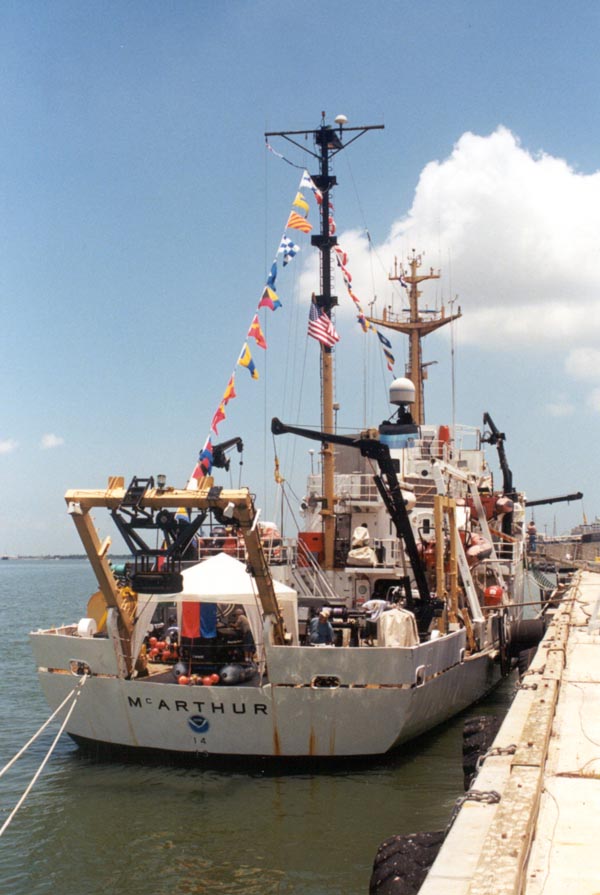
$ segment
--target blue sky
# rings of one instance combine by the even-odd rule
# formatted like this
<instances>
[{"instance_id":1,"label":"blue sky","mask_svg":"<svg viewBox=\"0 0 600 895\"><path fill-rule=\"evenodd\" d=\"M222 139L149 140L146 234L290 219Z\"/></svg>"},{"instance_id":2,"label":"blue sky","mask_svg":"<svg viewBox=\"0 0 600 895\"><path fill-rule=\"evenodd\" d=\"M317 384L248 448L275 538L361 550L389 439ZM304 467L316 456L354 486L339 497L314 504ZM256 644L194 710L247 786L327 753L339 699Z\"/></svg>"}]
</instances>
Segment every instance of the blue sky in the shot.
<instances>
[{"instance_id":1,"label":"blue sky","mask_svg":"<svg viewBox=\"0 0 600 895\"><path fill-rule=\"evenodd\" d=\"M67 487L101 487L112 474L144 476L164 472L175 486L186 483L250 324L301 174L265 151L263 131L311 128L343 111L351 125L386 124L353 145L336 163L335 218L363 304L397 302L386 278L394 259L415 248L443 275L430 300L458 298L464 317L455 331L457 420L476 426L486 409L508 436L506 448L517 485L534 498L582 489L587 517L600 513L595 447L600 433L600 220L598 47L600 8L595 2L372 2L176 2L4 2L0 9L0 255L2 415L0 419L0 554L79 551L78 540L62 501ZM300 254L277 280L283 307L265 321L268 350L252 349L261 375L256 384L238 369L237 392L218 437L242 436L246 446L242 476L270 516L274 514L273 451L269 417L317 425L317 345L305 340L306 304L314 268L306 238ZM375 340L363 335L340 300L338 366L339 427L378 423L386 415L387 378ZM426 401L430 421L449 421L451 368L448 335L441 333L428 340L425 360L433 360ZM278 443L283 472L300 498L309 461L307 444ZM581 503L536 512L539 527L566 529L581 520ZM392 335L399 375L406 352L401 337ZM221 483L238 485L237 457ZM276 147L301 164L301 154L279 143Z\"/></svg>"}]
</instances>

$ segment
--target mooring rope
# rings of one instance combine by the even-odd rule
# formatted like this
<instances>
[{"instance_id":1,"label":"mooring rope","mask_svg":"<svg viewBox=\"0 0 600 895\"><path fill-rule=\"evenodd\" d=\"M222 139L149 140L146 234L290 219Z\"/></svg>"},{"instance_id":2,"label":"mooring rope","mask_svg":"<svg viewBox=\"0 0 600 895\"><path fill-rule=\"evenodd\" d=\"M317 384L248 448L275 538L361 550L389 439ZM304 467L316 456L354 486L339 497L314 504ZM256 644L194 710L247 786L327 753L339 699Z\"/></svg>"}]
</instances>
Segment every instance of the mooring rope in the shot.
<instances>
[{"instance_id":1,"label":"mooring rope","mask_svg":"<svg viewBox=\"0 0 600 895\"><path fill-rule=\"evenodd\" d=\"M80 681L75 688L67 695L63 701L32 737L30 739L0 771L0 778L4 775L29 747L41 734L52 721L65 705L74 695L78 687L82 685Z\"/></svg>"},{"instance_id":2,"label":"mooring rope","mask_svg":"<svg viewBox=\"0 0 600 895\"><path fill-rule=\"evenodd\" d=\"M62 703L29 741L9 762L0 773L0 777L9 769L43 731L68 701L73 697L73 701L49 749L27 787L19 800L0 829L0 837L1 837L26 799L43 770L58 742L64 730L75 707L81 691L89 676L84 675L82 679L72 691L65 698Z\"/></svg>"}]
</instances>

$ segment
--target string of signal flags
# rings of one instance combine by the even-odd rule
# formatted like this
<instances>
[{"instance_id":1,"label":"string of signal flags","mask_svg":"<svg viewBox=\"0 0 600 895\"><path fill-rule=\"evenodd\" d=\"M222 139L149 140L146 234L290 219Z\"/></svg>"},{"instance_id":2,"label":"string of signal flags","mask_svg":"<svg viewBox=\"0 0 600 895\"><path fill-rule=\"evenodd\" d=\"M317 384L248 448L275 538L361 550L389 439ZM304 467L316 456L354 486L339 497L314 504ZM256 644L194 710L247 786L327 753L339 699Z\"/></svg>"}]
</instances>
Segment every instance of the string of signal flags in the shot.
<instances>
[{"instance_id":1,"label":"string of signal flags","mask_svg":"<svg viewBox=\"0 0 600 895\"><path fill-rule=\"evenodd\" d=\"M253 380L259 380L259 373L249 343L252 339L257 348L267 351L267 344L259 319L259 310L264 309L273 312L282 307L276 288L279 256L284 269L302 249L295 241L296 233L290 236L288 230L308 234L314 228L308 219L310 209L305 190L311 193L318 207L322 206L322 193L316 186L307 170L303 170L299 185L276 253L236 363L220 401L211 421L209 432L187 484L187 490L197 490L199 481L210 474L213 466L213 435L218 436L218 427L227 418L226 409L230 401L236 398L235 381L237 367L246 368ZM338 244L333 247L337 265L341 271L345 286L357 310L357 320L364 332L373 331L381 343L388 370L393 373L394 359L389 340L367 319L360 302L352 287L352 277L348 268L348 256ZM331 349L340 338L329 316L311 301L307 334ZM330 213L328 223L329 234L333 236L337 232L333 214L333 205L329 204ZM267 150L292 165L284 156L274 150L267 141Z\"/></svg>"}]
</instances>

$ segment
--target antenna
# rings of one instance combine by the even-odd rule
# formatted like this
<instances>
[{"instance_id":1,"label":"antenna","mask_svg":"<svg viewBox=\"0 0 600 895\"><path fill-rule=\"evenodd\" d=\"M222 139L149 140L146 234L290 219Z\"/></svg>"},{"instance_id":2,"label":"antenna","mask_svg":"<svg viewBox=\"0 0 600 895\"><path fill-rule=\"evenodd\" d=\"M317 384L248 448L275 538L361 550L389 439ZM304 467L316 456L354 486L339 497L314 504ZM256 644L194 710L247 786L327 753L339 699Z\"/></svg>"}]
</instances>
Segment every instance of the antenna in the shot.
<instances>
[{"instance_id":1,"label":"antenna","mask_svg":"<svg viewBox=\"0 0 600 895\"><path fill-rule=\"evenodd\" d=\"M265 138L281 137L315 158L318 162L319 172L310 176L321 197L320 207L321 217L320 232L311 236L311 244L320 251L320 280L321 294L314 297L315 303L320 312L331 318L332 309L337 305L337 297L332 294L332 252L338 241L330 226L331 207L330 200L331 189L337 184L336 177L330 173L330 164L334 156L368 131L375 129L383 129L383 125L364 126L348 128L346 115L335 116L334 126L327 123L325 113L322 112L320 127L311 130L272 132L265 133ZM324 443L322 453L323 497L324 501L322 513L324 534L324 569L329 570L334 568L335 539L335 519L333 508L335 503L334 468L334 453L332 444ZM333 379L333 349L321 344L322 422L323 431L333 435L336 428ZM313 137L314 149L299 142L297 137Z\"/></svg>"},{"instance_id":2,"label":"antenna","mask_svg":"<svg viewBox=\"0 0 600 895\"><path fill-rule=\"evenodd\" d=\"M389 280L400 282L403 287L407 289L409 298L409 311L396 315L384 307L382 318L368 318L373 324L404 333L409 336L409 352L406 375L415 384L416 398L412 411L413 419L418 426L425 422L424 403L424 387L425 369L428 364L423 364L422 351L422 339L427 335L461 316L461 309L447 316L443 304L439 311L422 311L419 307L419 299L422 293L418 287L424 281L441 278L439 273L430 268L429 273L421 274L416 273L422 264L423 253L417 254L414 248L408 259L409 273L402 267L398 270L397 258L394 259L394 274L387 276Z\"/></svg>"}]
</instances>

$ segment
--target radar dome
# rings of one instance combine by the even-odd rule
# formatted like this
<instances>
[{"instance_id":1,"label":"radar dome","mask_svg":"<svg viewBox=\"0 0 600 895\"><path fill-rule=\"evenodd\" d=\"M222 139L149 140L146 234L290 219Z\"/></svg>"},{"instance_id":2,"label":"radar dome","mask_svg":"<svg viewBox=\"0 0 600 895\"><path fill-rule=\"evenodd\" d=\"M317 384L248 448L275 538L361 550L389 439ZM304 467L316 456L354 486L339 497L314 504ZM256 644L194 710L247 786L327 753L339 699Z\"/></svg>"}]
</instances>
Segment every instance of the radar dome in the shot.
<instances>
[{"instance_id":1,"label":"radar dome","mask_svg":"<svg viewBox=\"0 0 600 895\"><path fill-rule=\"evenodd\" d=\"M413 382L407 378L397 378L391 383L389 391L390 403L398 406L415 403L415 387Z\"/></svg>"}]
</instances>

